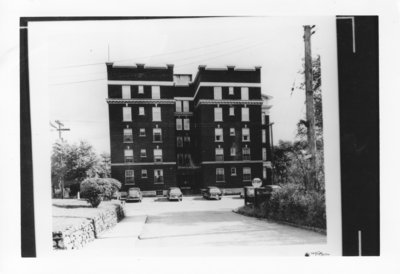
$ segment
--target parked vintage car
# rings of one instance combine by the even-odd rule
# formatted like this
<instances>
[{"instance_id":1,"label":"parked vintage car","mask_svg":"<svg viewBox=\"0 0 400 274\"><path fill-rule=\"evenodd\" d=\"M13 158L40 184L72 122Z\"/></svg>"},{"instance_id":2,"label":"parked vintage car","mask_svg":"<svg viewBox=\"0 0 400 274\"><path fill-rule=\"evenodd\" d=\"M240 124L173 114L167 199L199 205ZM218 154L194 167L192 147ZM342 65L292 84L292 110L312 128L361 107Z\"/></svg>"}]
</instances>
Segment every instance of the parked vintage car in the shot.
<instances>
[{"instance_id":1,"label":"parked vintage car","mask_svg":"<svg viewBox=\"0 0 400 274\"><path fill-rule=\"evenodd\" d=\"M142 191L141 193L140 188L129 188L128 193L126 199L127 203L129 201L136 201L141 202L142 200Z\"/></svg>"},{"instance_id":2,"label":"parked vintage car","mask_svg":"<svg viewBox=\"0 0 400 274\"><path fill-rule=\"evenodd\" d=\"M175 187L170 187L167 192L166 196L168 200L175 200L182 201L183 195L180 189L181 188Z\"/></svg>"},{"instance_id":3,"label":"parked vintage car","mask_svg":"<svg viewBox=\"0 0 400 274\"><path fill-rule=\"evenodd\" d=\"M202 196L203 194L203 198L208 199L213 199L220 200L222 197L222 191L218 187L212 186L210 186L203 190Z\"/></svg>"}]
</instances>

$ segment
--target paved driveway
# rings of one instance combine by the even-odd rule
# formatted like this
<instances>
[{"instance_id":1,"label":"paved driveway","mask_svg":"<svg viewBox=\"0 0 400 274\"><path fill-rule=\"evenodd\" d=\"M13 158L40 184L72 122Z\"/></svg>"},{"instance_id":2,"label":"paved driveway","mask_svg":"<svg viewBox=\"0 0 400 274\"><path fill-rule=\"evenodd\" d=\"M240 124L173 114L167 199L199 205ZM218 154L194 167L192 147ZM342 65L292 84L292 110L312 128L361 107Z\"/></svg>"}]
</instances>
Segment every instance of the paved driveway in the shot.
<instances>
[{"instance_id":1,"label":"paved driveway","mask_svg":"<svg viewBox=\"0 0 400 274\"><path fill-rule=\"evenodd\" d=\"M92 252L106 250L113 252L120 252L139 255L152 255L156 254L171 255L167 250L171 250L171 247L187 255L188 250L195 251L206 249L208 255L210 248L217 251L220 247L238 254L252 250L270 255L301 255L305 251L314 251L322 249L326 242L326 236L315 232L250 217L243 216L232 212L233 209L243 205L243 200L236 196L225 196L221 201L205 200L200 197L184 197L183 202L168 201L164 198L144 198L143 203L129 203L125 204L126 218L119 223L115 228L103 234L96 240L84 248L82 252L88 251ZM287 251L292 249L293 253Z\"/></svg>"}]
</instances>

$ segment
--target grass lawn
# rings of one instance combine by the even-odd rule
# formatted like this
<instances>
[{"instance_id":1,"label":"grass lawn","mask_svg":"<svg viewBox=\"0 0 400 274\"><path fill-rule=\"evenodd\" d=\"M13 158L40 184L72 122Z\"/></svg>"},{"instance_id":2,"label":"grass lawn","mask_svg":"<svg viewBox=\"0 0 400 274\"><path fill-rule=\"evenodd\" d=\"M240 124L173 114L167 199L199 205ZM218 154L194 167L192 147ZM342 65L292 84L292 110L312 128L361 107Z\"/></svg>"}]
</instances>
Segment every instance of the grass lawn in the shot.
<instances>
[{"instance_id":1,"label":"grass lawn","mask_svg":"<svg viewBox=\"0 0 400 274\"><path fill-rule=\"evenodd\" d=\"M102 201L98 207L99 208L92 208L85 200L67 199L53 199L52 202L53 229L53 232L59 231L69 226L74 225L81 223L86 219L91 219L97 215L101 212L109 208L115 208L119 203L119 201Z\"/></svg>"}]
</instances>

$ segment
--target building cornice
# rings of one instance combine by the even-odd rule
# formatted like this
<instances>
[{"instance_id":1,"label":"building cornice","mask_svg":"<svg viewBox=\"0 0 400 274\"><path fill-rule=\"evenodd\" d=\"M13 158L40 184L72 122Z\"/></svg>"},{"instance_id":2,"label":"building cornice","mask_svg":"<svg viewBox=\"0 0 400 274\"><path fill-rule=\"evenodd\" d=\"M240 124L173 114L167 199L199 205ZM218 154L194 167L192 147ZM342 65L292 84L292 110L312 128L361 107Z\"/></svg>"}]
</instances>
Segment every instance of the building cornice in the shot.
<instances>
[{"instance_id":1,"label":"building cornice","mask_svg":"<svg viewBox=\"0 0 400 274\"><path fill-rule=\"evenodd\" d=\"M174 86L174 82L172 81L138 81L120 80L108 80L107 83L109 85L142 85L161 86Z\"/></svg>"},{"instance_id":2,"label":"building cornice","mask_svg":"<svg viewBox=\"0 0 400 274\"><path fill-rule=\"evenodd\" d=\"M202 104L205 105L262 105L264 101L260 100L228 100L220 99L222 100L208 99L201 99L196 103L195 108Z\"/></svg>"},{"instance_id":3,"label":"building cornice","mask_svg":"<svg viewBox=\"0 0 400 274\"><path fill-rule=\"evenodd\" d=\"M261 88L261 83L246 83L240 82L242 83L228 82L200 82L196 89L195 93L193 97L196 98L198 92L201 87L257 87Z\"/></svg>"},{"instance_id":4,"label":"building cornice","mask_svg":"<svg viewBox=\"0 0 400 274\"><path fill-rule=\"evenodd\" d=\"M150 105L157 104L175 104L175 100L171 99L130 99L112 98L107 98L106 101L109 104L152 104Z\"/></svg>"},{"instance_id":5,"label":"building cornice","mask_svg":"<svg viewBox=\"0 0 400 274\"><path fill-rule=\"evenodd\" d=\"M264 162L261 160L245 160L241 161L204 161L200 163L201 165L210 164L247 164L258 163L262 164Z\"/></svg>"},{"instance_id":6,"label":"building cornice","mask_svg":"<svg viewBox=\"0 0 400 274\"><path fill-rule=\"evenodd\" d=\"M176 165L176 162L136 162L134 163L111 163L111 166L152 166L169 165Z\"/></svg>"}]
</instances>

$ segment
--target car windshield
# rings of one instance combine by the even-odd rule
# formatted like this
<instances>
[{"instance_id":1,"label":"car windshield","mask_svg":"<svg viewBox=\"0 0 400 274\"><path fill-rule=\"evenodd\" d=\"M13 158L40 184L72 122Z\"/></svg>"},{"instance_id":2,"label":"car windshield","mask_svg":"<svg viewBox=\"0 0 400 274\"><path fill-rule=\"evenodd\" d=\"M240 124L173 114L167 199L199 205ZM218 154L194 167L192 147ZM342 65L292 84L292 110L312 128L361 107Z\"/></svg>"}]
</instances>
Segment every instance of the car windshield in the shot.
<instances>
[{"instance_id":1,"label":"car windshield","mask_svg":"<svg viewBox=\"0 0 400 274\"><path fill-rule=\"evenodd\" d=\"M176 188L175 189L171 189L170 192L172 194L180 194L181 193L180 189Z\"/></svg>"}]
</instances>

